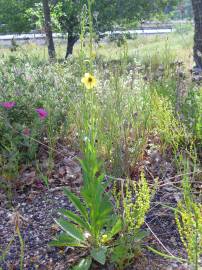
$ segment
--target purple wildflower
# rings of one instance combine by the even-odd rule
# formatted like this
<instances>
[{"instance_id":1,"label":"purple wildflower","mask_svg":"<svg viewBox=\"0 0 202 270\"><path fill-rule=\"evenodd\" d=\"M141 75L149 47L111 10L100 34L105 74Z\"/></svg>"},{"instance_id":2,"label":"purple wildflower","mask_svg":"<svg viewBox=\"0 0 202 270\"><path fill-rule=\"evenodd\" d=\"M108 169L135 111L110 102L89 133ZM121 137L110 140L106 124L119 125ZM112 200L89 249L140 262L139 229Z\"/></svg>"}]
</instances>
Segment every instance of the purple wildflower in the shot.
<instances>
[{"instance_id":1,"label":"purple wildflower","mask_svg":"<svg viewBox=\"0 0 202 270\"><path fill-rule=\"evenodd\" d=\"M48 116L48 112L46 111L42 108L37 108L36 111L37 112L40 119L43 120Z\"/></svg>"},{"instance_id":2,"label":"purple wildflower","mask_svg":"<svg viewBox=\"0 0 202 270\"><path fill-rule=\"evenodd\" d=\"M1 102L0 105L7 109L9 109L13 108L16 104L15 102Z\"/></svg>"}]
</instances>

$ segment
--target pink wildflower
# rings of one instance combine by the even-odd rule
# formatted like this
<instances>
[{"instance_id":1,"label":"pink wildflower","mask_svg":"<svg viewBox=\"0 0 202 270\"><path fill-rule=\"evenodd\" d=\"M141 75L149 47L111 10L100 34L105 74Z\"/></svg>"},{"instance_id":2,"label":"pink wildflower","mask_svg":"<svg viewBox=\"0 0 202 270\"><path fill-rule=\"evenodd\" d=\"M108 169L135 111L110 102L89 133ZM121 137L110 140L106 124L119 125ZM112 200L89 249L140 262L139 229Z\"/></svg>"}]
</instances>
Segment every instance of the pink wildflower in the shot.
<instances>
[{"instance_id":1,"label":"pink wildflower","mask_svg":"<svg viewBox=\"0 0 202 270\"><path fill-rule=\"evenodd\" d=\"M1 102L0 105L7 109L9 109L13 108L16 104L15 102Z\"/></svg>"},{"instance_id":2,"label":"pink wildflower","mask_svg":"<svg viewBox=\"0 0 202 270\"><path fill-rule=\"evenodd\" d=\"M46 111L42 108L37 108L36 111L37 112L40 119L43 120L48 116L48 112Z\"/></svg>"},{"instance_id":3,"label":"pink wildflower","mask_svg":"<svg viewBox=\"0 0 202 270\"><path fill-rule=\"evenodd\" d=\"M23 133L24 136L29 136L30 134L30 129L29 128L25 128L22 133Z\"/></svg>"}]
</instances>

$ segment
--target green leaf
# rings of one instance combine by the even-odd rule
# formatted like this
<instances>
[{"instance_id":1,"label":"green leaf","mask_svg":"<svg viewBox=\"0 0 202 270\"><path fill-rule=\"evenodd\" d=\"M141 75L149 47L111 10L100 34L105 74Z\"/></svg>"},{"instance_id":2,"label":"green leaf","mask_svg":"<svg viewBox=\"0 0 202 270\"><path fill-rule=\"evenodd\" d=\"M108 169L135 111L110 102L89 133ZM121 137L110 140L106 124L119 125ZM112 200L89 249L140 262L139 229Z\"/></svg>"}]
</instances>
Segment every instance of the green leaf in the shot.
<instances>
[{"instance_id":1,"label":"green leaf","mask_svg":"<svg viewBox=\"0 0 202 270\"><path fill-rule=\"evenodd\" d=\"M104 211L104 213L111 211L112 211L113 208L112 203L107 195L104 194L102 198L102 201L100 206L100 210L103 211Z\"/></svg>"},{"instance_id":2,"label":"green leaf","mask_svg":"<svg viewBox=\"0 0 202 270\"><path fill-rule=\"evenodd\" d=\"M104 190L105 186L106 184L106 188L109 184L109 182L108 182L104 185L102 182L105 177L105 176L106 175L102 174L97 177L97 181L98 183L102 183L103 188Z\"/></svg>"},{"instance_id":3,"label":"green leaf","mask_svg":"<svg viewBox=\"0 0 202 270\"><path fill-rule=\"evenodd\" d=\"M88 214L86 209L82 204L79 198L71 192L65 188L64 191L65 195L69 198L76 208L78 209L85 219L86 220L88 220Z\"/></svg>"},{"instance_id":4,"label":"green leaf","mask_svg":"<svg viewBox=\"0 0 202 270\"><path fill-rule=\"evenodd\" d=\"M132 260L135 256L135 253L133 252L131 252L131 247L125 241L121 241L118 245L119 246L115 246L112 250L111 256L110 257L110 261L116 265L120 265L121 269L125 268L126 267L131 264ZM135 249L137 248L136 246Z\"/></svg>"},{"instance_id":5,"label":"green leaf","mask_svg":"<svg viewBox=\"0 0 202 270\"><path fill-rule=\"evenodd\" d=\"M183 213L179 210L175 208L168 205L162 203L158 203L158 205L160 205L164 207L165 208L167 208L174 211L175 212L179 212L177 213L181 214Z\"/></svg>"},{"instance_id":6,"label":"green leaf","mask_svg":"<svg viewBox=\"0 0 202 270\"><path fill-rule=\"evenodd\" d=\"M112 228L111 233L110 231L110 236L111 238L115 235L121 231L122 227L122 220L119 218L115 224Z\"/></svg>"},{"instance_id":7,"label":"green leaf","mask_svg":"<svg viewBox=\"0 0 202 270\"><path fill-rule=\"evenodd\" d=\"M173 259L178 261L182 263L182 262L186 262L188 261L184 259L179 257L169 255L161 252L149 246L147 246L148 249L154 253L165 258L172 259L173 261Z\"/></svg>"},{"instance_id":8,"label":"green leaf","mask_svg":"<svg viewBox=\"0 0 202 270\"><path fill-rule=\"evenodd\" d=\"M114 247L112 252L110 260L112 261L110 262L117 262L121 260L123 261L129 258L130 257L130 253L127 246L122 243L118 244L120 245Z\"/></svg>"},{"instance_id":9,"label":"green leaf","mask_svg":"<svg viewBox=\"0 0 202 270\"><path fill-rule=\"evenodd\" d=\"M140 229L134 236L134 240L136 241L140 241L144 239L145 237L149 236L149 232L145 230L144 231L140 231Z\"/></svg>"},{"instance_id":10,"label":"green leaf","mask_svg":"<svg viewBox=\"0 0 202 270\"><path fill-rule=\"evenodd\" d=\"M106 257L107 247L98 247L100 248L95 248L91 250L91 255L93 259L103 265L104 265L106 261Z\"/></svg>"},{"instance_id":11,"label":"green leaf","mask_svg":"<svg viewBox=\"0 0 202 270\"><path fill-rule=\"evenodd\" d=\"M111 219L112 212L113 210L111 202L107 200L103 199L101 202L99 207L97 211L96 212L96 222L98 226L102 226L101 227Z\"/></svg>"},{"instance_id":12,"label":"green leaf","mask_svg":"<svg viewBox=\"0 0 202 270\"><path fill-rule=\"evenodd\" d=\"M73 267L72 270L89 270L92 262L92 258L91 257L87 257L87 258L81 260L80 263Z\"/></svg>"},{"instance_id":13,"label":"green leaf","mask_svg":"<svg viewBox=\"0 0 202 270\"><path fill-rule=\"evenodd\" d=\"M58 235L55 240L53 240L48 244L51 246L64 247L68 246L75 247L85 247L85 245L81 244L81 242L76 241L71 237L65 233L62 233Z\"/></svg>"},{"instance_id":14,"label":"green leaf","mask_svg":"<svg viewBox=\"0 0 202 270\"><path fill-rule=\"evenodd\" d=\"M74 222L76 223L85 229L89 231L90 231L90 225L77 215L75 214L71 211L64 209L59 209L59 211L57 211L73 221Z\"/></svg>"},{"instance_id":15,"label":"green leaf","mask_svg":"<svg viewBox=\"0 0 202 270\"><path fill-rule=\"evenodd\" d=\"M84 242L85 240L85 239L81 231L74 225L67 221L63 219L59 219L54 221L69 235L69 236L73 238L77 241Z\"/></svg>"}]
</instances>

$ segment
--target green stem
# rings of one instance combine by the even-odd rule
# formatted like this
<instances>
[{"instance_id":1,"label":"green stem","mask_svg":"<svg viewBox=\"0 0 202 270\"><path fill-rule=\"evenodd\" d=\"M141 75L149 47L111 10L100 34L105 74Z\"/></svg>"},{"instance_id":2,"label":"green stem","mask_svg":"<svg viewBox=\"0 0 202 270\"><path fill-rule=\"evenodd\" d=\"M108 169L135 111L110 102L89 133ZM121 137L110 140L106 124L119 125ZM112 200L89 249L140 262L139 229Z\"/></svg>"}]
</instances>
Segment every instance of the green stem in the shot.
<instances>
[{"instance_id":1,"label":"green stem","mask_svg":"<svg viewBox=\"0 0 202 270\"><path fill-rule=\"evenodd\" d=\"M20 270L23 270L24 253L24 243L20 230L18 226L16 229L17 234L19 238L20 244Z\"/></svg>"},{"instance_id":2,"label":"green stem","mask_svg":"<svg viewBox=\"0 0 202 270\"><path fill-rule=\"evenodd\" d=\"M90 66L90 70L92 73L93 69L92 55L93 47L93 27L92 12L92 4L91 0L88 0L88 9L89 25L90 41L89 48Z\"/></svg>"},{"instance_id":3,"label":"green stem","mask_svg":"<svg viewBox=\"0 0 202 270\"><path fill-rule=\"evenodd\" d=\"M196 252L195 257L195 270L198 270L198 228L199 230L198 218L196 214L196 211L194 211L196 223L196 232L195 247L195 254Z\"/></svg>"},{"instance_id":4,"label":"green stem","mask_svg":"<svg viewBox=\"0 0 202 270\"><path fill-rule=\"evenodd\" d=\"M1 258L0 256L0 261L4 261L6 256L9 251L12 244L14 240L15 236L14 235L8 244L4 252L3 251Z\"/></svg>"}]
</instances>

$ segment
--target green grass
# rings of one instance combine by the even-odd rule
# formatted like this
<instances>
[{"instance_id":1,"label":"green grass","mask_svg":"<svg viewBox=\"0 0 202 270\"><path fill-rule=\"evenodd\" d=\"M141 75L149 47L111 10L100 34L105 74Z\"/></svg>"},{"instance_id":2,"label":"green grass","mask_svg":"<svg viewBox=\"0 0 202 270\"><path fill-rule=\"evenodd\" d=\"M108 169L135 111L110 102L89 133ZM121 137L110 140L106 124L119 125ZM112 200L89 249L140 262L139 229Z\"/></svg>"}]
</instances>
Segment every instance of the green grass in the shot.
<instances>
[{"instance_id":1,"label":"green grass","mask_svg":"<svg viewBox=\"0 0 202 270\"><path fill-rule=\"evenodd\" d=\"M138 36L133 40L128 40L128 55L131 57L136 57L141 60L143 58L152 57L152 55L159 55L160 58L168 49L173 52L174 56L178 58L183 59L190 62L192 48L193 42L193 32L189 32L185 34L183 33L175 33L166 35ZM105 43L101 42L95 50L97 57L102 56L109 60L119 59L122 53L122 48L118 47L116 42L109 42ZM34 44L30 44L28 45L24 45L20 48L19 48L15 54L19 56L28 54L31 57L37 57L41 59L48 59L48 55L47 48L43 46L38 46ZM62 43L57 43L56 48L57 55L58 59L64 58L66 48L66 44ZM0 48L0 55L4 55L7 56L12 54L9 49ZM80 48L79 44L75 46L74 55L77 56ZM87 44L86 42L86 47L88 47Z\"/></svg>"}]
</instances>

